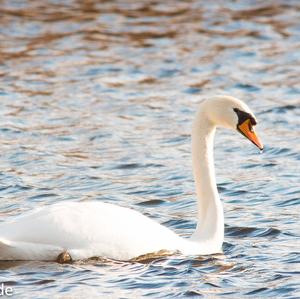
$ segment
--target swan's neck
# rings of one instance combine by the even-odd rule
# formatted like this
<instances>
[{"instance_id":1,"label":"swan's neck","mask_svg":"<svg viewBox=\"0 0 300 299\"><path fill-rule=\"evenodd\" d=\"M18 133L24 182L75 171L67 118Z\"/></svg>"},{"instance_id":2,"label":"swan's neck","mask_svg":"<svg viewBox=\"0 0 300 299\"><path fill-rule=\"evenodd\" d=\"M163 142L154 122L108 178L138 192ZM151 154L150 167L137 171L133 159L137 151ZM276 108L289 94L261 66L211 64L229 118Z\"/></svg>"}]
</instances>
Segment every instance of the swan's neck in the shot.
<instances>
[{"instance_id":1,"label":"swan's neck","mask_svg":"<svg viewBox=\"0 0 300 299\"><path fill-rule=\"evenodd\" d=\"M224 237L224 221L223 208L219 196L216 184L214 165L213 148L214 138L216 127L209 121L205 112L200 109L193 124L192 137L192 153L193 171L196 187L198 211L198 218L196 230L191 239L195 241L210 243L213 247L218 247L221 249Z\"/></svg>"}]
</instances>

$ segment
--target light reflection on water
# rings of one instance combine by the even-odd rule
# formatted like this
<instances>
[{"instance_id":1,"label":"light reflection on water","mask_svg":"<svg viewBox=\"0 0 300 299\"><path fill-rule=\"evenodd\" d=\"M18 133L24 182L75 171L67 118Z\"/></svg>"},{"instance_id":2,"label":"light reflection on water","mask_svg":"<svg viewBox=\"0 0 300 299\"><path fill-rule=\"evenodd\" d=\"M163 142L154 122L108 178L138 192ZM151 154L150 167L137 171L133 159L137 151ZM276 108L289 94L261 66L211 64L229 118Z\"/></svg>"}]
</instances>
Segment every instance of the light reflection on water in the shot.
<instances>
[{"instance_id":1,"label":"light reflection on water","mask_svg":"<svg viewBox=\"0 0 300 299\"><path fill-rule=\"evenodd\" d=\"M146 263L127 263L92 261L66 265L36 262L20 263L1 263L1 279L23 298L59 296L63 297L104 296L115 298L131 298L144 296L159 298L218 296L227 298L256 297L299 298L299 149L300 102L299 67L300 52L299 35L300 8L298 1L276 1L269 3L258 1L228 2L184 1L168 2L142 1L135 3L120 1L22 1L1 1L0 36L0 121L1 155L0 165L1 221L35 207L63 200L101 200L135 208L184 235L190 234L195 226L194 186L191 174L190 147L190 126L199 100L208 95L226 93L242 98L253 108L259 120L259 129L267 150L262 154L240 137L226 131L218 132L215 155L218 186L223 200L226 217L226 235L223 256L186 258L176 255Z\"/></svg>"}]
</instances>

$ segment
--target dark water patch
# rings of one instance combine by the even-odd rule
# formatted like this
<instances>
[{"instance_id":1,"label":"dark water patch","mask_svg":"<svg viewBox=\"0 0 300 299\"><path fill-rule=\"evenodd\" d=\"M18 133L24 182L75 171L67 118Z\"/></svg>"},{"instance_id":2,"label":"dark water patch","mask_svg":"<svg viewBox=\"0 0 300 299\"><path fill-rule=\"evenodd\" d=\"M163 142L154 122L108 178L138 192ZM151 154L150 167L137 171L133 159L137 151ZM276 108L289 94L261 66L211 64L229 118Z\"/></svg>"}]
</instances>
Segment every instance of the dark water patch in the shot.
<instances>
[{"instance_id":1,"label":"dark water patch","mask_svg":"<svg viewBox=\"0 0 300 299\"><path fill-rule=\"evenodd\" d=\"M271 236L274 237L279 235L280 233L281 235L281 230L273 228L268 228L266 229L260 229L260 232L255 236L260 237L267 237Z\"/></svg>"},{"instance_id":2,"label":"dark water patch","mask_svg":"<svg viewBox=\"0 0 300 299\"><path fill-rule=\"evenodd\" d=\"M6 187L2 190L4 194L10 194L18 192L23 192L31 190L33 188L30 186L26 186L18 184L13 184L15 185L11 185Z\"/></svg>"},{"instance_id":3,"label":"dark water patch","mask_svg":"<svg viewBox=\"0 0 300 299\"><path fill-rule=\"evenodd\" d=\"M166 198L175 196L180 194L180 191L174 190L163 190L162 191L161 186L154 186L153 189L148 188L144 189L141 190L141 189L134 191L126 192L126 194L133 195L153 195L157 197L159 197Z\"/></svg>"},{"instance_id":4,"label":"dark water patch","mask_svg":"<svg viewBox=\"0 0 300 299\"><path fill-rule=\"evenodd\" d=\"M102 73L117 73L123 71L121 70L123 69L114 67L108 66L104 66L106 67L98 67L89 69L85 75L90 77L92 76L96 76Z\"/></svg>"},{"instance_id":5,"label":"dark water patch","mask_svg":"<svg viewBox=\"0 0 300 299\"><path fill-rule=\"evenodd\" d=\"M290 275L288 276L292 275L296 275L294 276L299 275L300 275L300 271L285 271L287 272L278 271L278 273L284 275L285 274L286 275Z\"/></svg>"},{"instance_id":6,"label":"dark water patch","mask_svg":"<svg viewBox=\"0 0 300 299\"><path fill-rule=\"evenodd\" d=\"M4 127L0 127L0 133L1 131L4 135L5 133L5 137L11 136L12 138L12 135L15 135L23 133L22 130L15 128Z\"/></svg>"},{"instance_id":7,"label":"dark water patch","mask_svg":"<svg viewBox=\"0 0 300 299\"><path fill-rule=\"evenodd\" d=\"M4 284L4 286L15 286L19 285L19 283L15 281L11 281L7 280L9 281L2 281L0 282Z\"/></svg>"},{"instance_id":8,"label":"dark water patch","mask_svg":"<svg viewBox=\"0 0 300 299\"><path fill-rule=\"evenodd\" d=\"M45 279L43 280L37 281L33 284L38 285L42 285L52 283L57 281L53 279Z\"/></svg>"},{"instance_id":9,"label":"dark water patch","mask_svg":"<svg viewBox=\"0 0 300 299\"><path fill-rule=\"evenodd\" d=\"M161 71L160 69L159 76L158 74L159 78L167 78L172 77L178 74L179 72L179 70L177 69L162 69Z\"/></svg>"},{"instance_id":10,"label":"dark water patch","mask_svg":"<svg viewBox=\"0 0 300 299\"><path fill-rule=\"evenodd\" d=\"M253 235L257 230L256 228L244 227L227 227L226 230L226 234L227 236L240 237L247 237Z\"/></svg>"},{"instance_id":11,"label":"dark water patch","mask_svg":"<svg viewBox=\"0 0 300 299\"><path fill-rule=\"evenodd\" d=\"M158 168L165 167L165 165L157 163L149 163L145 164L145 167L153 167Z\"/></svg>"},{"instance_id":12,"label":"dark water patch","mask_svg":"<svg viewBox=\"0 0 300 299\"><path fill-rule=\"evenodd\" d=\"M227 191L229 190L225 187L219 184L218 183L217 188L219 193L222 193Z\"/></svg>"},{"instance_id":13,"label":"dark water patch","mask_svg":"<svg viewBox=\"0 0 300 299\"><path fill-rule=\"evenodd\" d=\"M98 139L105 139L111 137L111 133L99 133L89 138L91 140L89 141L94 141Z\"/></svg>"},{"instance_id":14,"label":"dark water patch","mask_svg":"<svg viewBox=\"0 0 300 299\"><path fill-rule=\"evenodd\" d=\"M47 200L47 198L52 197L57 197L58 195L54 193L42 193L44 194L40 194L32 196L27 199L30 201L37 202Z\"/></svg>"},{"instance_id":15,"label":"dark water patch","mask_svg":"<svg viewBox=\"0 0 300 299\"><path fill-rule=\"evenodd\" d=\"M164 140L163 143L172 144L172 145L183 144L185 141L186 143L186 141L189 136L183 135L180 136L179 134L179 136Z\"/></svg>"},{"instance_id":16,"label":"dark water patch","mask_svg":"<svg viewBox=\"0 0 300 299\"><path fill-rule=\"evenodd\" d=\"M164 200L154 199L153 200L149 200L138 203L137 205L141 206L150 207L154 206L158 206L162 205L166 203Z\"/></svg>"},{"instance_id":17,"label":"dark water patch","mask_svg":"<svg viewBox=\"0 0 300 299\"><path fill-rule=\"evenodd\" d=\"M263 167L267 167L267 168L276 166L279 164L275 163L271 162L273 163L267 163L260 165Z\"/></svg>"},{"instance_id":18,"label":"dark water patch","mask_svg":"<svg viewBox=\"0 0 300 299\"><path fill-rule=\"evenodd\" d=\"M8 185L6 185L8 186L2 185L4 186L0 186L0 192L6 190L7 189L12 187Z\"/></svg>"},{"instance_id":19,"label":"dark water patch","mask_svg":"<svg viewBox=\"0 0 300 299\"><path fill-rule=\"evenodd\" d=\"M257 164L251 163L253 164L246 164L242 165L242 168L245 169L250 169L260 167L258 168L262 167L262 164L258 163Z\"/></svg>"},{"instance_id":20,"label":"dark water patch","mask_svg":"<svg viewBox=\"0 0 300 299\"><path fill-rule=\"evenodd\" d=\"M191 94L199 94L201 91L201 89L196 87L190 87L186 89L185 88L184 93Z\"/></svg>"},{"instance_id":21,"label":"dark water patch","mask_svg":"<svg viewBox=\"0 0 300 299\"><path fill-rule=\"evenodd\" d=\"M298 233L294 233L290 231L284 230L286 231L281 232L284 233L282 234L289 237L298 238L299 239L300 238L300 234ZM293 222L292 219L291 222Z\"/></svg>"},{"instance_id":22,"label":"dark water patch","mask_svg":"<svg viewBox=\"0 0 300 299\"><path fill-rule=\"evenodd\" d=\"M166 175L165 177L164 177L166 181L183 181L184 179L188 179L187 178L186 176L179 173L177 174Z\"/></svg>"},{"instance_id":23,"label":"dark water patch","mask_svg":"<svg viewBox=\"0 0 300 299\"><path fill-rule=\"evenodd\" d=\"M113 167L116 169L130 169L141 168L145 167L141 164L137 163L126 163L124 164L119 165Z\"/></svg>"},{"instance_id":24,"label":"dark water patch","mask_svg":"<svg viewBox=\"0 0 300 299\"><path fill-rule=\"evenodd\" d=\"M262 293L268 290L268 288L262 287L263 288L259 288L252 291L246 293L245 295L257 295Z\"/></svg>"},{"instance_id":25,"label":"dark water patch","mask_svg":"<svg viewBox=\"0 0 300 299\"><path fill-rule=\"evenodd\" d=\"M276 156L280 155L287 156L287 154L292 154L292 150L289 148L270 147L268 147L263 151L269 155Z\"/></svg>"},{"instance_id":26,"label":"dark water patch","mask_svg":"<svg viewBox=\"0 0 300 299\"><path fill-rule=\"evenodd\" d=\"M175 218L177 219L171 219L167 221L166 221L162 224L167 227L172 227L176 229L179 229L183 231L190 227L191 225L189 220L181 219Z\"/></svg>"},{"instance_id":27,"label":"dark water patch","mask_svg":"<svg viewBox=\"0 0 300 299\"><path fill-rule=\"evenodd\" d=\"M230 243L225 241L226 242L224 242L222 247L225 254L230 254L235 249L235 245L234 245Z\"/></svg>"},{"instance_id":28,"label":"dark water patch","mask_svg":"<svg viewBox=\"0 0 300 299\"><path fill-rule=\"evenodd\" d=\"M294 298L292 297L290 297L290 294L288 293L295 293L296 289L297 291L297 287L296 285L294 286L282 286L273 288L269 288L265 293L268 297L281 296L288 297L286 298Z\"/></svg>"},{"instance_id":29,"label":"dark water patch","mask_svg":"<svg viewBox=\"0 0 300 299\"><path fill-rule=\"evenodd\" d=\"M300 264L300 252L290 252L288 255L283 258L284 262L290 264Z\"/></svg>"},{"instance_id":30,"label":"dark water patch","mask_svg":"<svg viewBox=\"0 0 300 299\"><path fill-rule=\"evenodd\" d=\"M260 88L253 85L247 84L245 84L239 83L233 86L238 89L243 89L247 91L248 92L257 92L261 89Z\"/></svg>"},{"instance_id":31,"label":"dark water patch","mask_svg":"<svg viewBox=\"0 0 300 299\"><path fill-rule=\"evenodd\" d=\"M109 169L113 169L128 170L142 168L149 168L153 167L157 168L164 167L164 165L163 164L155 163L149 163L145 164L139 163L122 163L124 164L114 165Z\"/></svg>"},{"instance_id":32,"label":"dark water patch","mask_svg":"<svg viewBox=\"0 0 300 299\"><path fill-rule=\"evenodd\" d=\"M187 297L192 298L204 298L204 297L203 293L202 295L200 291L190 290L188 291L186 291L182 293L179 293L177 298Z\"/></svg>"},{"instance_id":33,"label":"dark water patch","mask_svg":"<svg viewBox=\"0 0 300 299\"><path fill-rule=\"evenodd\" d=\"M300 197L298 197L296 198L289 199L282 201L281 201L275 204L277 205L275 206L282 207L295 206L300 205Z\"/></svg>"},{"instance_id":34,"label":"dark water patch","mask_svg":"<svg viewBox=\"0 0 300 299\"><path fill-rule=\"evenodd\" d=\"M268 113L276 113L280 114L285 113L289 111L294 111L292 110L300 109L300 104L299 106L293 105L285 105L283 106L276 107L257 113L259 114L263 114L261 115Z\"/></svg>"},{"instance_id":35,"label":"dark water patch","mask_svg":"<svg viewBox=\"0 0 300 299\"><path fill-rule=\"evenodd\" d=\"M226 195L231 196L236 196L243 195L248 193L248 191L244 190L228 191L228 189L225 193Z\"/></svg>"},{"instance_id":36,"label":"dark water patch","mask_svg":"<svg viewBox=\"0 0 300 299\"><path fill-rule=\"evenodd\" d=\"M54 138L58 140L58 141L65 142L73 142L76 140L71 136L58 136Z\"/></svg>"},{"instance_id":37,"label":"dark water patch","mask_svg":"<svg viewBox=\"0 0 300 299\"><path fill-rule=\"evenodd\" d=\"M285 194L290 196L291 195L300 195L300 187L298 186L292 186L288 188L285 188L285 192L286 190Z\"/></svg>"},{"instance_id":38,"label":"dark water patch","mask_svg":"<svg viewBox=\"0 0 300 299\"><path fill-rule=\"evenodd\" d=\"M237 237L245 238L250 237L252 238L257 237L270 237L270 236L274 237L280 234L281 232L280 230L273 228L269 228L261 229L263 228L244 227L226 227L226 236Z\"/></svg>"}]
</instances>

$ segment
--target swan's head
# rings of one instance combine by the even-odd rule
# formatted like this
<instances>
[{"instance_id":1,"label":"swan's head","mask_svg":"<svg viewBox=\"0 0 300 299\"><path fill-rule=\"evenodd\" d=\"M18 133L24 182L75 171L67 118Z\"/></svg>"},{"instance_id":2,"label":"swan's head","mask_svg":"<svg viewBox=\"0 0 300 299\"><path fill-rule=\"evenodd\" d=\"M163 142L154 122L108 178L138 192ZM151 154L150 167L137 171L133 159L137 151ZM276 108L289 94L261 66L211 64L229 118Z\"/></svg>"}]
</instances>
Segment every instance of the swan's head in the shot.
<instances>
[{"instance_id":1,"label":"swan's head","mask_svg":"<svg viewBox=\"0 0 300 299\"><path fill-rule=\"evenodd\" d=\"M256 133L254 127L257 123L255 116L247 105L238 99L230 96L217 96L204 101L204 108L209 119L214 125L231 129L236 130L248 139L253 143L261 150L263 149L263 145Z\"/></svg>"}]
</instances>

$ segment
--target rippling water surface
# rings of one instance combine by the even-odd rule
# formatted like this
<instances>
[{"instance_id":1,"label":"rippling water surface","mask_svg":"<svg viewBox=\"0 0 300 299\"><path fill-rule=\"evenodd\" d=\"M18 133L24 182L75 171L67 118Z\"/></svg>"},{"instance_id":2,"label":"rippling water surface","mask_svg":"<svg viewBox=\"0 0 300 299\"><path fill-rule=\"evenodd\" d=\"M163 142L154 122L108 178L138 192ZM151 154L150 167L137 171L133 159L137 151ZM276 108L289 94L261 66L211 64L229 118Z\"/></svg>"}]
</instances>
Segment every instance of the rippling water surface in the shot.
<instances>
[{"instance_id":1,"label":"rippling water surface","mask_svg":"<svg viewBox=\"0 0 300 299\"><path fill-rule=\"evenodd\" d=\"M64 265L43 262L1 263L0 279L21 298L168 298L245 298L300 298L300 236L299 232L300 172L300 80L300 8L299 1L93 1L34 1L0 0L0 134L1 142L0 176L0 220L4 221L27 210L65 200L83 201L94 199L134 208L183 235L190 235L195 226L196 207L190 155L190 126L199 101L209 95L224 93L240 97L253 108L259 121L258 130L267 148L261 155L254 146L237 134L221 130L217 133L215 158L218 185L225 211L226 231L223 256L193 257L173 256L144 263L105 262L100 260Z\"/></svg>"}]
</instances>

